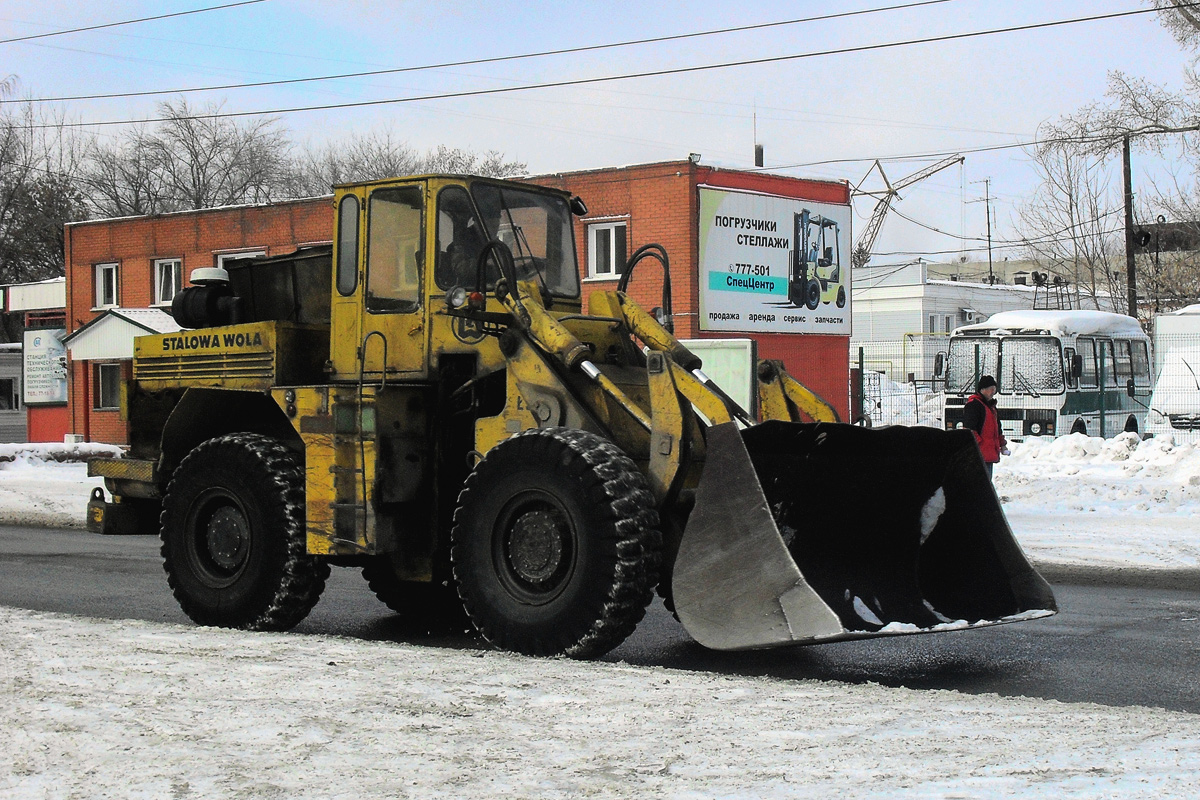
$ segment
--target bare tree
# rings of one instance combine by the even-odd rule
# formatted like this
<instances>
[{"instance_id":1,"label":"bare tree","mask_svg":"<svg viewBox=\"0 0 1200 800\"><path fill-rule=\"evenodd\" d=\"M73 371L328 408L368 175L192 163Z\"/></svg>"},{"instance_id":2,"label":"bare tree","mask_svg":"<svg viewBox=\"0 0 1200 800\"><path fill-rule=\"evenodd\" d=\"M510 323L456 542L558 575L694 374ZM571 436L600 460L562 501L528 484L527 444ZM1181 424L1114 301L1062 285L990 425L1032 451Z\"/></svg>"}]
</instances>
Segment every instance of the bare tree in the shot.
<instances>
[{"instance_id":1,"label":"bare tree","mask_svg":"<svg viewBox=\"0 0 1200 800\"><path fill-rule=\"evenodd\" d=\"M1033 196L1021 209L1020 228L1025 231L1024 248L1029 259L1046 266L1047 270L1070 279L1077 307L1122 310L1124 306L1123 288L1114 275L1113 265L1117 264L1122 248L1119 232L1121 198L1112 186L1112 178L1102 161L1058 147L1043 147L1033 153L1034 164L1042 181Z\"/></svg>"},{"instance_id":2,"label":"bare tree","mask_svg":"<svg viewBox=\"0 0 1200 800\"><path fill-rule=\"evenodd\" d=\"M140 128L132 131L114 145L93 143L88 152L87 164L84 169L84 178L89 188L89 201L100 215L110 217L156 214L170 209L173 204L167 195L159 173L151 159L144 132Z\"/></svg>"},{"instance_id":3,"label":"bare tree","mask_svg":"<svg viewBox=\"0 0 1200 800\"><path fill-rule=\"evenodd\" d=\"M252 202L267 202L277 195L281 186L289 143L284 133L277 128L277 118L263 118L241 123L230 119L212 116L220 112L221 105L210 105L200 109L192 109L184 99L174 103L161 103L158 108L166 120L156 131L142 139L148 158L161 179L164 193L177 208L198 209Z\"/></svg>"},{"instance_id":4,"label":"bare tree","mask_svg":"<svg viewBox=\"0 0 1200 800\"><path fill-rule=\"evenodd\" d=\"M333 185L349 182L374 180L421 172L423 160L418 152L405 143L398 141L391 132L381 133L354 134L345 139L320 146L302 148L292 165L287 186L290 194L295 197L324 195L329 193Z\"/></svg>"},{"instance_id":5,"label":"bare tree","mask_svg":"<svg viewBox=\"0 0 1200 800\"><path fill-rule=\"evenodd\" d=\"M508 161L502 153L492 150L479 154L467 150L440 145L426 154L423 165L424 171L472 174L494 177L510 177L522 174L526 171L527 164L517 161Z\"/></svg>"},{"instance_id":6,"label":"bare tree","mask_svg":"<svg viewBox=\"0 0 1200 800\"><path fill-rule=\"evenodd\" d=\"M303 148L293 163L287 186L291 196L314 196L328 193L331 186L341 183L373 180L429 172L443 172L473 174L494 177L509 177L524 173L526 163L508 159L499 151L487 151L481 154L461 148L439 146L423 154L401 141L390 130L382 133L374 132L352 135L322 146Z\"/></svg>"},{"instance_id":7,"label":"bare tree","mask_svg":"<svg viewBox=\"0 0 1200 800\"><path fill-rule=\"evenodd\" d=\"M1182 45L1195 49L1200 45L1200 7L1195 6L1192 0L1151 0L1153 6L1159 10L1159 20Z\"/></svg>"},{"instance_id":8,"label":"bare tree","mask_svg":"<svg viewBox=\"0 0 1200 800\"><path fill-rule=\"evenodd\" d=\"M65 222L86 218L84 195L76 180L80 156L75 140L67 134L62 115L36 112L31 103L21 103L12 110L0 110L0 283L26 282L62 275L64 270L63 234ZM15 78L2 82L4 91L11 92L15 86Z\"/></svg>"},{"instance_id":9,"label":"bare tree","mask_svg":"<svg viewBox=\"0 0 1200 800\"><path fill-rule=\"evenodd\" d=\"M290 143L274 117L242 122L218 116L222 107L217 103L194 109L184 100L159 104L159 110L164 120L152 128L134 128L113 145L95 145L90 151L86 176L93 205L100 213L112 216L155 213L269 201L285 194Z\"/></svg>"}]
</instances>

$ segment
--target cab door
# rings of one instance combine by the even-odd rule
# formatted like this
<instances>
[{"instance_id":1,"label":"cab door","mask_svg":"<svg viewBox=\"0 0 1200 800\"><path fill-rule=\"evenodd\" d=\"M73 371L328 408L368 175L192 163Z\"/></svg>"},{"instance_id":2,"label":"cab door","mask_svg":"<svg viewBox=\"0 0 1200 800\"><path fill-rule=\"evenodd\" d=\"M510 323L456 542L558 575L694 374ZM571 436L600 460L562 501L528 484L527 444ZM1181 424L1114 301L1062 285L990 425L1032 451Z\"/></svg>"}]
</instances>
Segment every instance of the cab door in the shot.
<instances>
[{"instance_id":1,"label":"cab door","mask_svg":"<svg viewBox=\"0 0 1200 800\"><path fill-rule=\"evenodd\" d=\"M334 380L357 380L361 370L365 383L378 383L382 380L422 378L427 374L426 339L427 309L422 300L425 254L425 186L423 181L362 186L354 195L343 195L338 204L338 250L335 254L336 263L332 355ZM353 270L343 256L353 248L359 256ZM350 240L356 231L359 235L357 246ZM347 221L356 212L358 225Z\"/></svg>"}]
</instances>

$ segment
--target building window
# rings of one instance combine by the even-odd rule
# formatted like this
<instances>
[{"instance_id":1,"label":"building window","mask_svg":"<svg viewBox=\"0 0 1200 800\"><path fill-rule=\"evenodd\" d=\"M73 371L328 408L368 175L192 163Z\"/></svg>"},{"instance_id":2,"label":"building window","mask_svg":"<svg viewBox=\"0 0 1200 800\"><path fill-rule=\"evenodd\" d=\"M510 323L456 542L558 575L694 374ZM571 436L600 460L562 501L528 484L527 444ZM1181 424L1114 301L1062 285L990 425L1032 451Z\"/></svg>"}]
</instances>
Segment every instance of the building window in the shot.
<instances>
[{"instance_id":1,"label":"building window","mask_svg":"<svg viewBox=\"0 0 1200 800\"><path fill-rule=\"evenodd\" d=\"M929 315L928 320L928 333L937 333L937 315Z\"/></svg>"},{"instance_id":2,"label":"building window","mask_svg":"<svg viewBox=\"0 0 1200 800\"><path fill-rule=\"evenodd\" d=\"M159 305L170 305L175 296L182 287L182 263L180 259L155 259L154 264L155 288L154 304Z\"/></svg>"},{"instance_id":3,"label":"building window","mask_svg":"<svg viewBox=\"0 0 1200 800\"><path fill-rule=\"evenodd\" d=\"M94 368L94 409L99 410L109 410L120 409L121 363L97 363Z\"/></svg>"},{"instance_id":4,"label":"building window","mask_svg":"<svg viewBox=\"0 0 1200 800\"><path fill-rule=\"evenodd\" d=\"M623 274L626 262L626 244L627 222L622 221L588 225L588 258L589 278L615 278Z\"/></svg>"},{"instance_id":5,"label":"building window","mask_svg":"<svg viewBox=\"0 0 1200 800\"><path fill-rule=\"evenodd\" d=\"M0 381L0 410L16 410L20 408L20 395L17 378L2 378Z\"/></svg>"},{"instance_id":6,"label":"building window","mask_svg":"<svg viewBox=\"0 0 1200 800\"><path fill-rule=\"evenodd\" d=\"M258 249L232 253L222 253L216 255L216 267L224 269L226 266L225 262L230 260L260 257L266 256L266 250Z\"/></svg>"},{"instance_id":7,"label":"building window","mask_svg":"<svg viewBox=\"0 0 1200 800\"><path fill-rule=\"evenodd\" d=\"M118 306L118 265L114 263L95 265L95 308L109 308Z\"/></svg>"},{"instance_id":8,"label":"building window","mask_svg":"<svg viewBox=\"0 0 1200 800\"><path fill-rule=\"evenodd\" d=\"M948 315L944 317L944 333L950 333L953 329L953 315Z\"/></svg>"}]
</instances>

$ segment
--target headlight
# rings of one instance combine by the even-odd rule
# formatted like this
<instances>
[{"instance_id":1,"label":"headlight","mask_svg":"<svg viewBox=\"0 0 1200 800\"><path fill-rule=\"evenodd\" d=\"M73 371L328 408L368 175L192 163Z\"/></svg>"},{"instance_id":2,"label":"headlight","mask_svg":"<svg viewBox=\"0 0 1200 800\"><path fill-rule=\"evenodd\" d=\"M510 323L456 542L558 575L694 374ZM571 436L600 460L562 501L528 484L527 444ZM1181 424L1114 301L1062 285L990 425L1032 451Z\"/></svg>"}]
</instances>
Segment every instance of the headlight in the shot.
<instances>
[{"instance_id":1,"label":"headlight","mask_svg":"<svg viewBox=\"0 0 1200 800\"><path fill-rule=\"evenodd\" d=\"M468 297L466 290L462 287L453 287L446 293L446 301L448 306L452 309L457 309L462 307L466 304Z\"/></svg>"},{"instance_id":2,"label":"headlight","mask_svg":"<svg viewBox=\"0 0 1200 800\"><path fill-rule=\"evenodd\" d=\"M1042 425L1037 422L1033 422L1030 427L1031 432L1035 435L1041 434L1042 430Z\"/></svg>"}]
</instances>

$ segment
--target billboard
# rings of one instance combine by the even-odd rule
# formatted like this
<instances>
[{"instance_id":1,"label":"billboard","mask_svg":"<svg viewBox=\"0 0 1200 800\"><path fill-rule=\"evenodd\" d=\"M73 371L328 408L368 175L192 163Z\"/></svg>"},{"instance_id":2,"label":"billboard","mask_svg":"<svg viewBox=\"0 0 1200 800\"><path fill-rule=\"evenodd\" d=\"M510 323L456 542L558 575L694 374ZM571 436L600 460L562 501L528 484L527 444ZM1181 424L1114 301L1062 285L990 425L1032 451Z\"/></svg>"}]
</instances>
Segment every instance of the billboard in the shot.
<instances>
[{"instance_id":1,"label":"billboard","mask_svg":"<svg viewBox=\"0 0 1200 800\"><path fill-rule=\"evenodd\" d=\"M699 300L700 330L783 333L813 333L851 335L851 207L770 195L701 187L699 229Z\"/></svg>"},{"instance_id":2,"label":"billboard","mask_svg":"<svg viewBox=\"0 0 1200 800\"><path fill-rule=\"evenodd\" d=\"M26 405L62 404L67 402L67 390L68 380L66 360L66 347L62 344L65 329L25 330L23 345L23 401Z\"/></svg>"}]
</instances>

